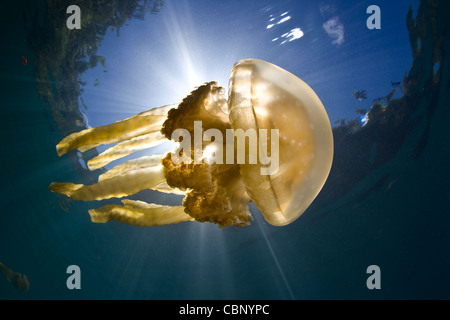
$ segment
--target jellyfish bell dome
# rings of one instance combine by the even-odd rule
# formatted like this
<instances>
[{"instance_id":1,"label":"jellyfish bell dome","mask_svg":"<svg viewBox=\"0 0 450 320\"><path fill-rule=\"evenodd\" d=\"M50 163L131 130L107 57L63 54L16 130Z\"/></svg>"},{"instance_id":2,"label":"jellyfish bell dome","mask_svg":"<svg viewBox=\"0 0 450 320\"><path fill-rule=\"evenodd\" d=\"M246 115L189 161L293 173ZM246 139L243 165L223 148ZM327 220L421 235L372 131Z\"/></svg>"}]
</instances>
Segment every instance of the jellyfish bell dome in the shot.
<instances>
[{"instance_id":1,"label":"jellyfish bell dome","mask_svg":"<svg viewBox=\"0 0 450 320\"><path fill-rule=\"evenodd\" d=\"M278 129L279 144L278 149L278 155L272 154L272 158L278 157L278 170L270 174L260 174L265 165L259 162L255 164L240 164L240 171L247 193L269 223L278 226L286 225L297 219L309 206L323 187L331 168L333 156L333 138L330 122L324 107L317 95L305 82L284 69L265 61L254 59L239 60L233 67L230 78L228 103L230 124L235 129L255 129L259 133L263 129L269 130ZM258 139L260 145L266 143L263 139Z\"/></svg>"}]
</instances>

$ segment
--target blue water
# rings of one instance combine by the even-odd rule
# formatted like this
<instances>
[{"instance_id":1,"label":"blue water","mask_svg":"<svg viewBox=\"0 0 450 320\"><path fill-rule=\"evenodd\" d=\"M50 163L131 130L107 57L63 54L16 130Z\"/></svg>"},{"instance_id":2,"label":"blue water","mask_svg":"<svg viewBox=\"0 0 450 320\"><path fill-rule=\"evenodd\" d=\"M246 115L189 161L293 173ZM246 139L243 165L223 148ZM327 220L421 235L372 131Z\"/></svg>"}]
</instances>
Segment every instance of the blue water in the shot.
<instances>
[{"instance_id":1,"label":"blue water","mask_svg":"<svg viewBox=\"0 0 450 320\"><path fill-rule=\"evenodd\" d=\"M326 194L296 222L281 228L268 225L255 207L250 207L255 220L250 227L220 229L214 224L189 223L149 228L134 227L114 222L103 224L92 224L87 212L93 204L73 201L49 192L48 185L53 181L84 182L70 157L57 157L55 145L63 138L37 91L34 75L35 54L27 44L21 5L10 5L1 11L2 53L0 61L1 118L1 165L2 169L0 227L0 261L16 271L27 275L30 282L30 291L22 294L0 276L0 299L448 299L450 282L450 255L448 248L450 241L450 188L448 184L450 147L448 77L449 73L447 55L439 64L441 75L438 92L426 93L427 84L418 87L423 89L418 109L408 121L414 125L392 157L378 165L376 148L371 149L367 165L370 170L345 193L329 201ZM81 290L68 290L66 268L71 265L79 265L81 272ZM368 290L366 268L371 265L379 265L381 272L381 289ZM176 204L180 199L164 195L159 198L154 194L155 203ZM337 188L351 176L343 176L330 182ZM423 48L434 45L425 39L420 39ZM357 2L354 7L367 8L366 2ZM27 67L22 65L20 56L28 57ZM320 76L310 77L319 88ZM401 24L405 25L407 11L403 11ZM330 93L321 88L322 94L331 100ZM337 88L331 91L338 96L343 93ZM449 27L440 20L441 31ZM427 70L436 72L431 61ZM448 35L444 47L450 51ZM384 84L397 79L382 79ZM370 68L385 68L379 64ZM420 144L426 133L426 143ZM392 133L392 141L399 137ZM346 16L356 14L351 10ZM409 71L409 61L404 68ZM127 37L124 30L120 37ZM378 184L380 177L387 177Z\"/></svg>"}]
</instances>

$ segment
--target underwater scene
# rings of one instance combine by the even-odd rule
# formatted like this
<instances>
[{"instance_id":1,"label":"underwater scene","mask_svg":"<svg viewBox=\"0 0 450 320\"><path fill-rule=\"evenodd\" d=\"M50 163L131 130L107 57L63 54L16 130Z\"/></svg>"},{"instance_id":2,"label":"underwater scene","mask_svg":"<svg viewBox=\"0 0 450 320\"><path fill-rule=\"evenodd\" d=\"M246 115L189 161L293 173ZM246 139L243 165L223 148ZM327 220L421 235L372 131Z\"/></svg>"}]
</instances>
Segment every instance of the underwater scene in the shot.
<instances>
[{"instance_id":1,"label":"underwater scene","mask_svg":"<svg viewBox=\"0 0 450 320\"><path fill-rule=\"evenodd\" d=\"M2 167L0 229L0 300L375 300L450 299L450 272L450 135L449 28L450 2L443 0L358 1L330 0L316 1L282 0L214 1L200 0L27 0L2 3L1 17L2 49L0 62Z\"/></svg>"}]
</instances>

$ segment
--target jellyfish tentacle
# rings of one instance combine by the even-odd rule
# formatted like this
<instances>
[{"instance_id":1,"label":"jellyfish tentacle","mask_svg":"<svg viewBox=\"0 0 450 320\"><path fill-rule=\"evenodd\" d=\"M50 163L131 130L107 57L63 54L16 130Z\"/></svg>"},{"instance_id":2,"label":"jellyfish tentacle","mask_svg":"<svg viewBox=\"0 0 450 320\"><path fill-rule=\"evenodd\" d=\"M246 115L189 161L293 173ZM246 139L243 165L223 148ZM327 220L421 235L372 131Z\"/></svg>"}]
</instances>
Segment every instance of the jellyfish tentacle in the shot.
<instances>
[{"instance_id":1,"label":"jellyfish tentacle","mask_svg":"<svg viewBox=\"0 0 450 320\"><path fill-rule=\"evenodd\" d=\"M78 147L77 150L82 153L83 153L89 150L98 146L100 144L96 144L94 145L87 145ZM58 152L58 149L57 150Z\"/></svg>"},{"instance_id":2,"label":"jellyfish tentacle","mask_svg":"<svg viewBox=\"0 0 450 320\"><path fill-rule=\"evenodd\" d=\"M124 120L118 121L108 125L90 128L77 132L71 134L63 139L56 147L58 155L60 156L74 149L79 148L84 151L99 145L113 143L133 138L134 137L152 132L159 131L167 116L168 111L176 106L168 105L140 113Z\"/></svg>"},{"instance_id":3,"label":"jellyfish tentacle","mask_svg":"<svg viewBox=\"0 0 450 320\"><path fill-rule=\"evenodd\" d=\"M182 190L178 188L174 187L172 187L166 183L168 182L166 181L156 186L151 188L153 190L158 191L163 193L179 195L183 195L185 196L188 192L188 190Z\"/></svg>"},{"instance_id":4,"label":"jellyfish tentacle","mask_svg":"<svg viewBox=\"0 0 450 320\"><path fill-rule=\"evenodd\" d=\"M194 219L184 212L184 206L167 206L148 203L141 201L135 201L126 199L121 202L125 205L108 205L95 209L88 210L93 223L105 223L112 220L131 225L147 227L150 226L156 226L179 223L185 221L193 221Z\"/></svg>"},{"instance_id":5,"label":"jellyfish tentacle","mask_svg":"<svg viewBox=\"0 0 450 320\"><path fill-rule=\"evenodd\" d=\"M117 165L99 176L98 181L106 180L118 175L123 175L128 173L134 170L138 170L150 167L157 166L161 164L161 160L166 154L157 154L159 155L145 156L136 159L132 159Z\"/></svg>"},{"instance_id":6,"label":"jellyfish tentacle","mask_svg":"<svg viewBox=\"0 0 450 320\"><path fill-rule=\"evenodd\" d=\"M113 197L118 198L134 194L138 192L155 186L165 181L165 168L161 165L160 165L131 171L121 175L116 175L108 179L104 179L93 185L88 185L68 183L53 183L48 187L51 191L64 194L76 200L90 201L108 199Z\"/></svg>"},{"instance_id":7,"label":"jellyfish tentacle","mask_svg":"<svg viewBox=\"0 0 450 320\"><path fill-rule=\"evenodd\" d=\"M154 147L162 143L167 140L165 136L160 133L159 131L155 131L147 134L141 135L119 143L112 147L106 150L97 156L90 160L87 163L90 170L98 169L104 166L113 161L129 155L132 153Z\"/></svg>"}]
</instances>

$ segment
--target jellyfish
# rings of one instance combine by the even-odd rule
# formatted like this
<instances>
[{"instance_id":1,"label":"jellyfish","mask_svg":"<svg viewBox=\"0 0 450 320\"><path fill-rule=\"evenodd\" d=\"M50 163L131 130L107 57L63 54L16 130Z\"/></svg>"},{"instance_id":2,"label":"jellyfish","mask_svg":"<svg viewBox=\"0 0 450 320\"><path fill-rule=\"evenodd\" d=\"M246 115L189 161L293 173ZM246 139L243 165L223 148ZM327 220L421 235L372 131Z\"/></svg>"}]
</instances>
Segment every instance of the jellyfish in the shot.
<instances>
[{"instance_id":1,"label":"jellyfish","mask_svg":"<svg viewBox=\"0 0 450 320\"><path fill-rule=\"evenodd\" d=\"M123 198L121 204L107 204L99 208L89 210L92 223L103 223L113 220L136 226L156 226L191 221L215 223L220 227L249 225L253 218L249 211L249 203L253 202L267 222L275 226L283 226L291 223L304 213L323 187L330 171L333 157L333 140L330 122L325 109L315 92L303 81L289 72L268 62L255 59L243 59L233 65L230 77L228 99L223 88L213 81L205 83L194 90L178 105L168 105L148 110L121 121L73 133L64 138L56 147L59 156L75 149L82 152L103 144L115 144L88 161L87 165L90 170L95 170L134 152L153 147L170 139L176 143L176 148L165 154L145 156L120 163L99 176L98 182L91 185L53 182L49 187L51 191L63 194L75 200L96 201L113 198ZM181 206L169 206L124 198L147 189L184 196Z\"/></svg>"},{"instance_id":2,"label":"jellyfish","mask_svg":"<svg viewBox=\"0 0 450 320\"><path fill-rule=\"evenodd\" d=\"M28 291L30 286L29 282L26 275L22 274L21 274L10 269L0 262L0 273L2 273L4 277L16 287L19 291L24 293Z\"/></svg>"}]
</instances>

